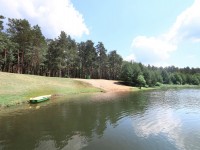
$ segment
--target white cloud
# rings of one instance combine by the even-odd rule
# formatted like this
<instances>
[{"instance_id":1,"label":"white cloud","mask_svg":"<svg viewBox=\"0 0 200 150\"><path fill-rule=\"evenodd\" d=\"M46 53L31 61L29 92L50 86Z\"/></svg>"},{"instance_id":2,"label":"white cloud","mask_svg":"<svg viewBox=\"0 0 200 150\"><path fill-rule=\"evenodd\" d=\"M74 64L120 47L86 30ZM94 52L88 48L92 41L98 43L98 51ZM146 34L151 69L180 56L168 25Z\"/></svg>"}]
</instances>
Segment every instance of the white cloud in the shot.
<instances>
[{"instance_id":1,"label":"white cloud","mask_svg":"<svg viewBox=\"0 0 200 150\"><path fill-rule=\"evenodd\" d=\"M180 43L185 41L200 42L200 12L199 14L200 6L200 0L195 0L195 1L192 6L188 8L180 14L177 18L175 22L167 32L162 34L158 36L153 36L149 37L145 36L138 36L133 39L132 46L133 53L130 55L134 55L138 61L142 62L146 64L150 64L154 65L156 64L161 66L162 64L166 64L169 59L172 52L177 50Z\"/></svg>"},{"instance_id":2,"label":"white cloud","mask_svg":"<svg viewBox=\"0 0 200 150\"><path fill-rule=\"evenodd\" d=\"M167 61L170 57L170 54L177 49L177 43L173 42L174 41L169 41L163 36L155 37L137 36L132 42L132 46L133 54L130 55L134 55L137 60L137 61L141 62L145 64L149 64L157 66L167 66L164 64L168 64Z\"/></svg>"},{"instance_id":3,"label":"white cloud","mask_svg":"<svg viewBox=\"0 0 200 150\"><path fill-rule=\"evenodd\" d=\"M74 37L80 37L84 34L89 34L89 31L84 21L83 17L74 7L70 0L50 0L52 1L46 0L30 0L26 1L22 0L1 0L0 11L0 13L4 15L5 17L16 18L21 18L29 20L32 25L38 24L42 29L43 33L47 36L51 38L53 38L57 37L60 33L60 31L64 31Z\"/></svg>"},{"instance_id":4,"label":"white cloud","mask_svg":"<svg viewBox=\"0 0 200 150\"><path fill-rule=\"evenodd\" d=\"M165 35L167 40L170 41L174 41L181 42L181 41L186 39L187 40L196 39L200 40L200 27L199 29L200 23L200 12L199 14L200 6L200 0L195 0L195 1L192 6L188 8L179 15L176 20L172 27L169 30Z\"/></svg>"},{"instance_id":5,"label":"white cloud","mask_svg":"<svg viewBox=\"0 0 200 150\"><path fill-rule=\"evenodd\" d=\"M125 58L126 61L136 61L135 55L133 54L130 55Z\"/></svg>"},{"instance_id":6,"label":"white cloud","mask_svg":"<svg viewBox=\"0 0 200 150\"><path fill-rule=\"evenodd\" d=\"M154 61L154 64L160 61L166 60L169 58L170 52L176 51L177 47L175 44L171 43L170 42L165 40L160 37L159 38L153 37L139 36L135 38L132 43L132 46L134 50L134 54L136 55L136 58L139 58L139 61L145 62L147 63L153 61ZM140 56L141 58L137 57Z\"/></svg>"}]
</instances>

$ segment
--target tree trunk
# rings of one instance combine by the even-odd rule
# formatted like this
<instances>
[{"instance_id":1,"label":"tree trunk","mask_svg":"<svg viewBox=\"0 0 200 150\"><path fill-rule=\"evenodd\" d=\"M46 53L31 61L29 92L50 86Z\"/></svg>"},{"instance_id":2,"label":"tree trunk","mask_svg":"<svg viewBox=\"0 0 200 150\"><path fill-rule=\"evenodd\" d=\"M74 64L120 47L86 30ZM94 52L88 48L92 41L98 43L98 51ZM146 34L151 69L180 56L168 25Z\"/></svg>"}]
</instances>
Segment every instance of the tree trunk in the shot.
<instances>
[{"instance_id":1,"label":"tree trunk","mask_svg":"<svg viewBox=\"0 0 200 150\"><path fill-rule=\"evenodd\" d=\"M62 77L62 72L60 68L59 71L59 77Z\"/></svg>"},{"instance_id":2,"label":"tree trunk","mask_svg":"<svg viewBox=\"0 0 200 150\"><path fill-rule=\"evenodd\" d=\"M22 51L21 62L21 74L25 73L24 72L24 51Z\"/></svg>"},{"instance_id":3,"label":"tree trunk","mask_svg":"<svg viewBox=\"0 0 200 150\"><path fill-rule=\"evenodd\" d=\"M18 55L17 53L18 57L18 59L17 70L18 75L20 72L20 59L19 48L18 51Z\"/></svg>"},{"instance_id":4,"label":"tree trunk","mask_svg":"<svg viewBox=\"0 0 200 150\"><path fill-rule=\"evenodd\" d=\"M3 71L7 72L6 71L7 59L7 50L5 48L4 53L4 66Z\"/></svg>"}]
</instances>

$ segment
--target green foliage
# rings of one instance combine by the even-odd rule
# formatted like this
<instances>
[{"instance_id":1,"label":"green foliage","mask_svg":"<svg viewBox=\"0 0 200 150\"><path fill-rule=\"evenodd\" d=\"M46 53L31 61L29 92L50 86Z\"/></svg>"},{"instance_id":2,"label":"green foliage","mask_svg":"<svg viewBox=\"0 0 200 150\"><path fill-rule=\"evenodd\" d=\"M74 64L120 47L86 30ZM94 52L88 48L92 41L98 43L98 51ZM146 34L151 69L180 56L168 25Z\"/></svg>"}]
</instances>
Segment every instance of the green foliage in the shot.
<instances>
[{"instance_id":1,"label":"green foliage","mask_svg":"<svg viewBox=\"0 0 200 150\"><path fill-rule=\"evenodd\" d=\"M39 74L38 72L43 64L45 57L44 59L46 52L46 47L45 37L43 36L39 26L38 25L31 27L31 26L28 21L29 20L21 19L10 19L9 17L8 22L8 26L7 33L9 38L12 42L17 44L17 47L14 48L16 49L12 51L14 56L15 56L15 60L14 64L16 69L18 73L24 73Z\"/></svg>"},{"instance_id":2,"label":"green foliage","mask_svg":"<svg viewBox=\"0 0 200 150\"><path fill-rule=\"evenodd\" d=\"M80 69L80 77L85 78L87 76L93 77L92 76L94 75L94 71L97 67L96 68L97 64L97 55L96 50L94 46L94 43L90 40L89 40L85 42L81 42L78 46L79 65Z\"/></svg>"},{"instance_id":3,"label":"green foliage","mask_svg":"<svg viewBox=\"0 0 200 150\"><path fill-rule=\"evenodd\" d=\"M182 83L182 79L179 73L175 73L175 75L174 75L176 82L175 80L176 83L175 84L181 85Z\"/></svg>"},{"instance_id":4,"label":"green foliage","mask_svg":"<svg viewBox=\"0 0 200 150\"><path fill-rule=\"evenodd\" d=\"M123 62L122 58L115 49L107 53L107 50L102 42L98 42L96 46L92 40L86 40L88 41L78 43L63 31L60 34L56 39L46 39L42 33L40 27L37 25L32 26L27 19L18 19L8 18L6 31L4 30L3 22L5 18L4 16L0 15L0 71L16 73L43 75L57 77L89 78L108 79L113 79L117 80L120 79L130 85L137 86L146 86L152 87L159 84L177 84L181 85L186 84L200 85L200 68L178 68L174 66L164 67L146 66L141 63L133 62Z\"/></svg>"},{"instance_id":5,"label":"green foliage","mask_svg":"<svg viewBox=\"0 0 200 150\"><path fill-rule=\"evenodd\" d=\"M98 74L98 78L106 78L107 76L106 70L108 69L108 57L106 53L107 51L105 48L103 43L101 42L99 42L96 46L97 58L97 62Z\"/></svg>"},{"instance_id":6,"label":"green foliage","mask_svg":"<svg viewBox=\"0 0 200 150\"><path fill-rule=\"evenodd\" d=\"M154 85L156 86L160 86L163 85L159 82L158 82Z\"/></svg>"},{"instance_id":7,"label":"green foliage","mask_svg":"<svg viewBox=\"0 0 200 150\"><path fill-rule=\"evenodd\" d=\"M161 75L163 79L163 83L165 84L169 84L170 82L170 77L168 72L164 69L161 71Z\"/></svg>"},{"instance_id":8,"label":"green foliage","mask_svg":"<svg viewBox=\"0 0 200 150\"><path fill-rule=\"evenodd\" d=\"M185 85L187 82L186 75L182 73L180 74L182 81L182 85Z\"/></svg>"},{"instance_id":9,"label":"green foliage","mask_svg":"<svg viewBox=\"0 0 200 150\"><path fill-rule=\"evenodd\" d=\"M132 78L132 82L133 82L137 83L138 81L137 82L138 76L142 74L140 66L138 63L132 63L133 73Z\"/></svg>"},{"instance_id":10,"label":"green foliage","mask_svg":"<svg viewBox=\"0 0 200 150\"><path fill-rule=\"evenodd\" d=\"M137 77L137 81L139 85L139 87L142 87L146 85L146 82L143 75L140 75Z\"/></svg>"},{"instance_id":11,"label":"green foliage","mask_svg":"<svg viewBox=\"0 0 200 150\"><path fill-rule=\"evenodd\" d=\"M108 76L109 74L109 79L118 79L120 78L122 63L123 59L122 58L119 54L117 54L116 50L112 51L108 54L108 62L109 68L109 72Z\"/></svg>"},{"instance_id":12,"label":"green foliage","mask_svg":"<svg viewBox=\"0 0 200 150\"><path fill-rule=\"evenodd\" d=\"M121 80L123 81L131 84L132 83L133 69L132 64L128 62L124 62L122 66L121 75Z\"/></svg>"},{"instance_id":13,"label":"green foliage","mask_svg":"<svg viewBox=\"0 0 200 150\"><path fill-rule=\"evenodd\" d=\"M132 62L124 62L122 67L121 74L121 80L128 83L129 84L136 86L139 84L138 81L138 76L143 75L144 78L146 82L146 85L151 87L154 86L160 86L163 84L172 84L181 85L186 84L199 85L200 83L200 70L199 68L193 69L188 68L190 67L180 69L173 66L171 67L161 68L163 67L159 68L153 66L147 65L149 66L145 66L140 63Z\"/></svg>"},{"instance_id":14,"label":"green foliage","mask_svg":"<svg viewBox=\"0 0 200 150\"><path fill-rule=\"evenodd\" d=\"M0 32L4 29L3 22L2 20L6 18L5 17L1 15L0 16Z\"/></svg>"},{"instance_id":15,"label":"green foliage","mask_svg":"<svg viewBox=\"0 0 200 150\"><path fill-rule=\"evenodd\" d=\"M193 75L191 79L191 83L194 85L199 85L200 83L200 82L197 76Z\"/></svg>"}]
</instances>

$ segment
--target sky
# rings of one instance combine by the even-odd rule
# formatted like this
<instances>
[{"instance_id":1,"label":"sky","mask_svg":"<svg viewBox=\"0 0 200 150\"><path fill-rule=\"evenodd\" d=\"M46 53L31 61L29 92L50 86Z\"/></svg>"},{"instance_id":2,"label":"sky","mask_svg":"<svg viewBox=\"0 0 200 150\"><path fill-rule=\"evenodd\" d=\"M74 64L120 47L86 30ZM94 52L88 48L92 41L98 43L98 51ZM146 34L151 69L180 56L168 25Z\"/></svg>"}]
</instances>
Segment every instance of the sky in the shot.
<instances>
[{"instance_id":1,"label":"sky","mask_svg":"<svg viewBox=\"0 0 200 150\"><path fill-rule=\"evenodd\" d=\"M124 59L124 60L140 62L146 65L165 66L169 66L173 65L179 67L200 67L200 62L199 58L200 54L200 0L171 0L169 1L163 0L86 0L21 0L0 0L0 14L1 14L8 18L28 19L32 26L37 24L41 27L42 31L46 38L57 38L62 30L73 37L77 42L91 40L96 44L99 42L103 42L105 47L108 51L116 50Z\"/></svg>"}]
</instances>

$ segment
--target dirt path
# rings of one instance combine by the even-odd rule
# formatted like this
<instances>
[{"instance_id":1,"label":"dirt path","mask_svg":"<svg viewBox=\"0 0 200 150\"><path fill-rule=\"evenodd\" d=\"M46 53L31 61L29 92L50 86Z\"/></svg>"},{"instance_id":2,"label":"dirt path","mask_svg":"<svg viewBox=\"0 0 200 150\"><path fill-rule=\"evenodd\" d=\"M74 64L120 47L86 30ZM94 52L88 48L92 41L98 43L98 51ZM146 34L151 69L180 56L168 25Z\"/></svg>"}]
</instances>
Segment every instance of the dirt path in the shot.
<instances>
[{"instance_id":1,"label":"dirt path","mask_svg":"<svg viewBox=\"0 0 200 150\"><path fill-rule=\"evenodd\" d=\"M120 84L119 81L112 80L96 79L74 79L76 80L85 82L90 84L95 87L100 88L107 92L111 92L124 91L130 91L131 89L131 87L123 85Z\"/></svg>"}]
</instances>

